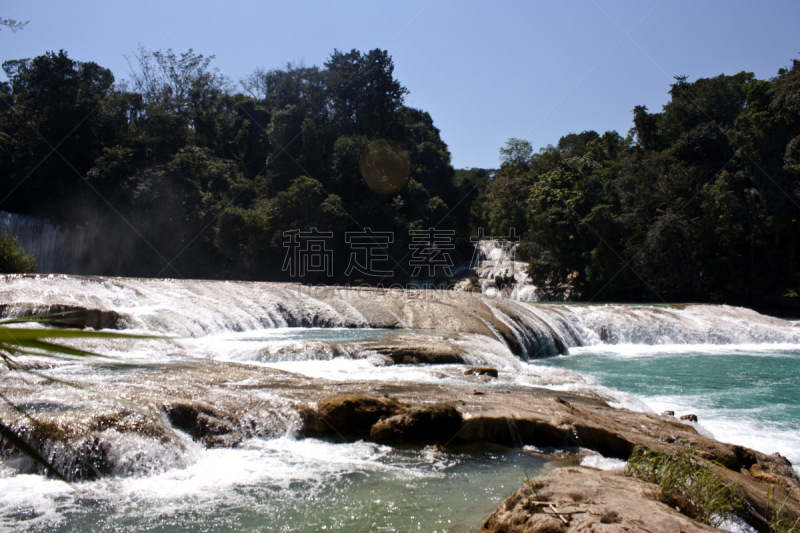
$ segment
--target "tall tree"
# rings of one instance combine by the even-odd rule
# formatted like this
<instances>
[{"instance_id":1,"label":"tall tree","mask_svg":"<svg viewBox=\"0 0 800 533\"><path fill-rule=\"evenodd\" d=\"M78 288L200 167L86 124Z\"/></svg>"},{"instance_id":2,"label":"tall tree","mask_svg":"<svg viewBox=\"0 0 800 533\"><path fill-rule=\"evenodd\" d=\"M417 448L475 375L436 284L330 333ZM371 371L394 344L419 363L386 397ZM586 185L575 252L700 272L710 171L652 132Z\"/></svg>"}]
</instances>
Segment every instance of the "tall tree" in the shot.
<instances>
[{"instance_id":1,"label":"tall tree","mask_svg":"<svg viewBox=\"0 0 800 533\"><path fill-rule=\"evenodd\" d=\"M354 49L347 53L336 50L325 64L328 74L328 93L334 112L334 118L347 132L374 137L392 136L392 117L403 103L403 98L407 91L393 76L394 66L388 52L376 49L364 54Z\"/></svg>"},{"instance_id":2,"label":"tall tree","mask_svg":"<svg viewBox=\"0 0 800 533\"><path fill-rule=\"evenodd\" d=\"M87 190L77 187L105 146L113 142L113 120L104 112L103 105L111 95L114 78L110 71L92 62L73 61L63 50L57 53L49 52L32 60L5 61L3 68L10 81L5 90L6 106L0 119L0 129L12 138L12 145L8 151L9 165L5 168L1 186L4 196L14 191L7 208L22 212L34 213L44 202L63 203L54 210L54 215L62 219L71 208L71 198L80 193L87 194Z\"/></svg>"}]
</instances>

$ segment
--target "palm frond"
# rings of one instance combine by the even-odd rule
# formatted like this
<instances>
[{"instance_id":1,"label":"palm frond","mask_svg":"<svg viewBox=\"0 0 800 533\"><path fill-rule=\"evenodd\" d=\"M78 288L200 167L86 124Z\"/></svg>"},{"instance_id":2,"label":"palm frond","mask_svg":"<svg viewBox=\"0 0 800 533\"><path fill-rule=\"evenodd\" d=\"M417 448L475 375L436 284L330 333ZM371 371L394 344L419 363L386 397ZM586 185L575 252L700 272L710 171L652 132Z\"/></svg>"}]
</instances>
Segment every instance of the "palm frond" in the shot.
<instances>
[{"instance_id":1,"label":"palm frond","mask_svg":"<svg viewBox=\"0 0 800 533\"><path fill-rule=\"evenodd\" d=\"M63 345L49 340L96 339L158 339L163 337L144 335L133 335L114 332L45 328L32 328L16 327L17 324L28 322L49 322L54 317L63 317L66 313L48 313L0 320L0 359L9 370L23 372L56 383L76 388L83 389L80 385L43 374L27 368L18 361L18 356L25 355L70 360L75 357L101 357L107 359L114 357L105 356L89 351ZM63 481L67 481L66 477L34 448L10 427L0 421L0 437L23 454ZM54 437L79 460L101 479L103 475L62 438ZM0 399L36 426L41 425L37 420L0 392ZM143 411L129 402L121 402L127 407L151 418L152 414Z\"/></svg>"}]
</instances>

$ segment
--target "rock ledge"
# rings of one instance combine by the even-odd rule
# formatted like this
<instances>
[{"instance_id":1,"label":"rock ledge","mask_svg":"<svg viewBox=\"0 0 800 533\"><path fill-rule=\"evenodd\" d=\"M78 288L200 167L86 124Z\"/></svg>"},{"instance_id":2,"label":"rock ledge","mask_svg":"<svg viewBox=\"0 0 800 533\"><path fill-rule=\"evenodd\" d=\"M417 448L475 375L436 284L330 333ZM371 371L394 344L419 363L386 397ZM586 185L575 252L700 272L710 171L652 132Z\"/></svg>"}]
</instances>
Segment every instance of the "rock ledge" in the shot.
<instances>
[{"instance_id":1,"label":"rock ledge","mask_svg":"<svg viewBox=\"0 0 800 533\"><path fill-rule=\"evenodd\" d=\"M484 523L481 529L481 533L564 533L589 531L607 533L628 533L632 532L655 533L689 533L719 531L714 528L699 523L679 513L665 504L653 500L651 495L657 487L634 478L584 467L557 468L547 475L532 480L503 502Z\"/></svg>"}]
</instances>

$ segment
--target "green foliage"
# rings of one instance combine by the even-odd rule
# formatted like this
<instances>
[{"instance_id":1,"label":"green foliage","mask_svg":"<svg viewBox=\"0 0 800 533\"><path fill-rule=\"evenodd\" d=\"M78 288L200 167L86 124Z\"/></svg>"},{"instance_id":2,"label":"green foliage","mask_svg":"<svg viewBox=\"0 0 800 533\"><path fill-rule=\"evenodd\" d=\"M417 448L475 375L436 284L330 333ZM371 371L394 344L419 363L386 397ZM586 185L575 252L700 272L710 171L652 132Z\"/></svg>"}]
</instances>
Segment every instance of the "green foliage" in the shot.
<instances>
[{"instance_id":1,"label":"green foliage","mask_svg":"<svg viewBox=\"0 0 800 533\"><path fill-rule=\"evenodd\" d=\"M334 230L341 241L345 232L369 227L374 231L392 231L396 236L389 255L400 258L408 252L408 230L436 226L443 230L459 226L459 245L468 248L470 232L466 224L480 217L464 199L473 189L455 186L449 153L429 114L404 106L405 89L394 77L393 61L385 50L334 52L322 68L289 64L278 70L259 69L241 81L242 94L212 67L213 58L189 52L140 50L130 60L130 79L115 85L110 72L93 64L71 60L64 51L3 64L10 82L0 86L0 135L9 142L0 153L0 194L12 193L4 208L14 212L46 215L57 222L98 228L91 268L97 274L152 276L281 278L283 232L296 229ZM64 139L58 151L66 157L46 157L52 147L34 134L28 123L54 143ZM349 259L343 242L334 243L337 261ZM346 264L335 267L338 278L318 280L342 283ZM393 282L406 282L401 269Z\"/></svg>"},{"instance_id":2,"label":"green foliage","mask_svg":"<svg viewBox=\"0 0 800 533\"><path fill-rule=\"evenodd\" d=\"M116 85L110 71L90 62L74 61L63 51L3 63L9 81L0 85L0 195L9 195L3 208L18 213L44 214L58 223L98 228L91 270L96 274L261 279L282 279L283 231L316 227L342 233L367 228L395 233L388 254L398 259L408 254L409 230L433 227L455 231L454 262L466 261L472 254L470 239L481 226L493 235L521 234L517 257L530 263L531 281L540 286L556 285L569 276L584 299L615 301L703 301L745 305L767 311L797 313L800 271L800 62L796 60L770 80L757 80L750 72L690 81L681 75L670 88L670 100L658 113L640 105L633 109L633 127L625 138L614 132L572 132L535 153L529 141L512 138L500 149L500 168L453 170L448 149L428 112L405 106L406 89L395 79L393 61L385 50L334 52L322 67L290 64L278 69L259 68L240 82L241 93L212 66L214 56L139 49L132 57L130 79ZM312 281L342 282L350 249L335 241L336 277ZM406 274L391 262L382 268L396 268L394 282L404 283Z\"/></svg>"},{"instance_id":3,"label":"green foliage","mask_svg":"<svg viewBox=\"0 0 800 533\"><path fill-rule=\"evenodd\" d=\"M797 299L791 296L800 283L800 101L800 60L770 80L757 80L749 72L698 80L692 83L681 75L670 88L671 101L657 114L640 105L634 109L632 130L625 139L614 132L569 134L531 156L522 141L512 138L503 150L503 164L478 201L492 234L503 234L512 226L525 233L518 249L520 259L531 262L530 274L535 285L544 285L577 272L576 289L587 299L614 301L704 301L750 306L770 312L797 313Z\"/></svg>"},{"instance_id":4,"label":"green foliage","mask_svg":"<svg viewBox=\"0 0 800 533\"><path fill-rule=\"evenodd\" d=\"M800 517L794 516L785 509L786 504L791 496L792 489L789 490L785 499L781 502L774 501L774 487L770 485L768 496L767 511L770 528L773 533L797 533L800 529Z\"/></svg>"},{"instance_id":5,"label":"green foliage","mask_svg":"<svg viewBox=\"0 0 800 533\"><path fill-rule=\"evenodd\" d=\"M37 265L37 261L35 257L24 250L15 237L4 232L0 231L0 273L24 273L35 272Z\"/></svg>"},{"instance_id":6,"label":"green foliage","mask_svg":"<svg viewBox=\"0 0 800 533\"><path fill-rule=\"evenodd\" d=\"M690 517L715 527L728 515L738 513L742 509L741 498L737 492L698 458L690 449L675 447L669 454L637 446L632 453L626 469L626 473L658 485L657 498Z\"/></svg>"},{"instance_id":7,"label":"green foliage","mask_svg":"<svg viewBox=\"0 0 800 533\"><path fill-rule=\"evenodd\" d=\"M354 49L347 53L336 50L325 64L328 76L326 88L332 100L333 120L346 132L360 134L370 137L385 137L394 129L393 125L395 115L402 105L404 96L408 91L393 78L394 68L390 57L386 51L374 50L364 54Z\"/></svg>"},{"instance_id":8,"label":"green foliage","mask_svg":"<svg viewBox=\"0 0 800 533\"><path fill-rule=\"evenodd\" d=\"M529 141L512 138L507 141L506 146L500 149L501 158L501 166L506 167L510 167L524 169L528 168L530 158L534 150Z\"/></svg>"},{"instance_id":9,"label":"green foliage","mask_svg":"<svg viewBox=\"0 0 800 533\"><path fill-rule=\"evenodd\" d=\"M36 58L3 62L3 69L9 79L8 87L9 93L3 96L6 104L0 113L0 129L12 140L3 157L4 176L0 184L0 191L4 196L14 190L14 211L30 212L46 203L59 213L66 208L61 202L72 195L82 177L90 168L114 133L114 119L103 112L103 104L111 96L114 77L110 71L94 63L74 61L63 50L56 53L50 52ZM50 153L56 147L63 158Z\"/></svg>"}]
</instances>

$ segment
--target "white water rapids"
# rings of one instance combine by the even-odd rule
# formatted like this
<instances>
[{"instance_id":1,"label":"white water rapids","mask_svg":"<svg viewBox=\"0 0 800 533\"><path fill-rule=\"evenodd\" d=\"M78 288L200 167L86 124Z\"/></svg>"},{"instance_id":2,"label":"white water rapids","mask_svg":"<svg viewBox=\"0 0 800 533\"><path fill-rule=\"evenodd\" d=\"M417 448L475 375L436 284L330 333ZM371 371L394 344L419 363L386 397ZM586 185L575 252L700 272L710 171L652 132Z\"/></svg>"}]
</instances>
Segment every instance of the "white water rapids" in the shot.
<instances>
[{"instance_id":1,"label":"white water rapids","mask_svg":"<svg viewBox=\"0 0 800 533\"><path fill-rule=\"evenodd\" d=\"M286 327L323 327L366 328L377 323L390 324L394 328L446 329L447 315L427 319L442 324L431 327L414 325L416 306L437 305L457 318L476 315L467 304L483 305L501 322L510 327L521 342L532 345L546 338L569 347L602 344L731 344L800 343L800 329L789 322L765 316L744 308L710 305L654 306L564 304L555 305L515 302L504 298L451 291L362 291L273 283L156 279L8 275L0 278L0 300L7 308L4 316L18 316L60 305L91 309L115 311L121 317L115 328L195 338L211 335Z\"/></svg>"},{"instance_id":2,"label":"white water rapids","mask_svg":"<svg viewBox=\"0 0 800 533\"><path fill-rule=\"evenodd\" d=\"M362 442L341 445L312 439L295 440L297 415L286 400L264 388L250 387L234 374L224 376L242 389L222 390L214 384L228 362L247 363L264 370L267 383L272 369L343 383L425 383L523 390L543 387L592 395L629 409L650 410L649 405L690 409L684 396L674 403L663 397L649 404L620 386L610 387L566 365L550 364L544 356L605 350L693 350L704 355L748 345L767 350L800 349L800 326L745 309L725 306L541 305L457 291L362 291L247 282L8 275L0 278L0 312L5 318L62 309L115 313L108 325L125 332L170 336L159 340L140 341L94 340L80 345L132 366L94 366L75 362L56 364L42 358L40 366L56 379L88 381L109 395L116 390L142 390L169 395L170 386L192 391L211 404L229 402L231 395L242 394L253 407L245 421L249 432L238 446L207 449L184 433L169 443L131 433L102 432L112 452L113 473L109 480L81 482L77 496L60 482L28 473L18 462L4 461L0 470L0 529L90 531L98 524L108 529L171 530L267 530L264 520L285 531L346 530L356 522L367 529L410 530L421 517L427 530L472 531L481 517L520 483L515 474L522 463L535 472L547 467L522 454L504 463L507 451L472 451L462 456L432 452L408 452ZM449 347L461 353L465 363L498 368L499 379L487 381L463 375L463 364L389 364L374 346L416 342ZM82 404L101 411L110 401L64 387L27 387L6 380L11 397L34 413L52 412ZM418 507L434 490L445 494L435 511ZM772 454L771 444L753 440L759 450ZM789 439L779 448L800 456ZM464 497L451 493L454 483L463 483ZM215 374L192 362L214 363ZM463 514L473 521L451 523ZM501 469L508 481L496 480Z\"/></svg>"}]
</instances>

